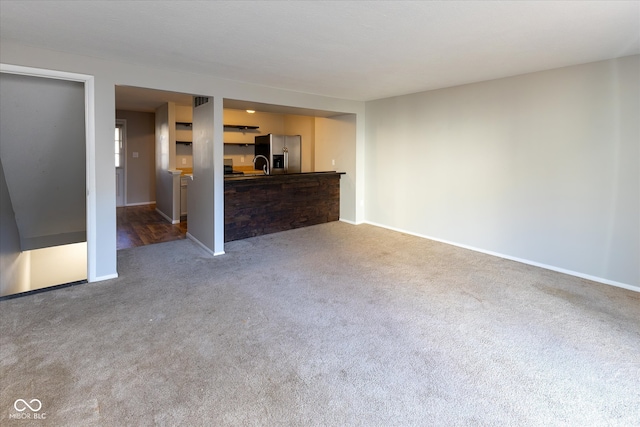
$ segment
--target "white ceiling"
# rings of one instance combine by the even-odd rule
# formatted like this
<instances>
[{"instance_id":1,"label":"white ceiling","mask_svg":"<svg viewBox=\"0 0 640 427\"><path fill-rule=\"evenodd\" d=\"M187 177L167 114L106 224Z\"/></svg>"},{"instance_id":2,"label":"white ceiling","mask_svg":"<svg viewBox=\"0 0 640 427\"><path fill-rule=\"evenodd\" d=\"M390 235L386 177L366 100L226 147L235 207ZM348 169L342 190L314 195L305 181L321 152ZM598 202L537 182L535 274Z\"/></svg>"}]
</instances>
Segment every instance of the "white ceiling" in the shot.
<instances>
[{"instance_id":1,"label":"white ceiling","mask_svg":"<svg viewBox=\"0 0 640 427\"><path fill-rule=\"evenodd\" d=\"M224 78L295 91L363 101L486 80L640 53L640 1L186 1L1 1L0 5L0 35L2 39L55 50L176 70L208 74Z\"/></svg>"}]
</instances>

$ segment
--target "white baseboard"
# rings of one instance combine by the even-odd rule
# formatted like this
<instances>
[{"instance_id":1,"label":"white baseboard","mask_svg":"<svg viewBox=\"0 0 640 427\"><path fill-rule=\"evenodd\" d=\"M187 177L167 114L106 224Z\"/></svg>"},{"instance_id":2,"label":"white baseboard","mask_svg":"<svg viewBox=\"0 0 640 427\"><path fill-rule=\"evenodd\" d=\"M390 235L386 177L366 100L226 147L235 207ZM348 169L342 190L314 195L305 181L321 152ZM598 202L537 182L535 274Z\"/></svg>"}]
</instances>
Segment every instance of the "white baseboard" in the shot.
<instances>
[{"instance_id":1,"label":"white baseboard","mask_svg":"<svg viewBox=\"0 0 640 427\"><path fill-rule=\"evenodd\" d=\"M358 225L359 223L349 220L342 218L339 219L340 222L344 222L352 225Z\"/></svg>"},{"instance_id":2,"label":"white baseboard","mask_svg":"<svg viewBox=\"0 0 640 427\"><path fill-rule=\"evenodd\" d=\"M219 255L215 253L205 245L192 235L188 232L187 232L185 236L193 242L210 255L213 256Z\"/></svg>"},{"instance_id":3,"label":"white baseboard","mask_svg":"<svg viewBox=\"0 0 640 427\"><path fill-rule=\"evenodd\" d=\"M399 232L430 240L439 242L485 254L545 269L585 279L604 284L617 287L622 288L640 293L640 287L611 280L578 272L533 261L503 254L453 242L416 233L405 230L368 221L365 221L366 224Z\"/></svg>"},{"instance_id":4,"label":"white baseboard","mask_svg":"<svg viewBox=\"0 0 640 427\"><path fill-rule=\"evenodd\" d=\"M131 203L127 203L125 206L127 207L132 206L138 206L151 205L157 203L154 201L151 201L147 202Z\"/></svg>"},{"instance_id":5,"label":"white baseboard","mask_svg":"<svg viewBox=\"0 0 640 427\"><path fill-rule=\"evenodd\" d=\"M89 279L88 282L91 283L107 280L114 279L118 277L118 274L116 273L114 274L113 274L101 276L96 277L92 279Z\"/></svg>"},{"instance_id":6,"label":"white baseboard","mask_svg":"<svg viewBox=\"0 0 640 427\"><path fill-rule=\"evenodd\" d=\"M180 220L173 220L173 219L169 217L157 208L154 210L157 212L164 218L169 222L172 224L176 224L180 223Z\"/></svg>"}]
</instances>

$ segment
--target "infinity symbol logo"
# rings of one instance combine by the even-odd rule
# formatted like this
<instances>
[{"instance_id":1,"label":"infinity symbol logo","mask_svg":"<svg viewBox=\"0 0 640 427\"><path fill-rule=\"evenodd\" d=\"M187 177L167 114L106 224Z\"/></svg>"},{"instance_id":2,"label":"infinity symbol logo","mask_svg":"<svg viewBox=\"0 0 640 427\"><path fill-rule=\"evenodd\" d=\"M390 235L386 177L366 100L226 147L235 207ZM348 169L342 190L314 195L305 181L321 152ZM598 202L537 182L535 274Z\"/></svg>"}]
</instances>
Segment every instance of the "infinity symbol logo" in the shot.
<instances>
[{"instance_id":1,"label":"infinity symbol logo","mask_svg":"<svg viewBox=\"0 0 640 427\"><path fill-rule=\"evenodd\" d=\"M17 411L22 412L26 410L27 408L34 412L38 412L42 407L42 405L41 401L37 399L33 399L28 403L23 399L17 399L14 403L14 407ZM22 405L21 404L19 408L19 403L23 404Z\"/></svg>"}]
</instances>

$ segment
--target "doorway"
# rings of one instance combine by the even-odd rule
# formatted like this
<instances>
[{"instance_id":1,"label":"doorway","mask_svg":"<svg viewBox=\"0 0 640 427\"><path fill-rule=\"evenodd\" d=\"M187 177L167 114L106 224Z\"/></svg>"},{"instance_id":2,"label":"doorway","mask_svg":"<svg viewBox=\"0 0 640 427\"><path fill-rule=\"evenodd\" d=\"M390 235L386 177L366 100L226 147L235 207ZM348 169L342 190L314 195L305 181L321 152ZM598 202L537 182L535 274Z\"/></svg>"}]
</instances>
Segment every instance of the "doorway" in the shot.
<instances>
[{"instance_id":1,"label":"doorway","mask_svg":"<svg viewBox=\"0 0 640 427\"><path fill-rule=\"evenodd\" d=\"M95 278L95 231L90 220L95 208L94 185L91 160L94 146L93 103L93 78L90 76L2 64L0 70L1 85L0 106L2 118L0 143L0 187L2 199L2 218L0 238L2 246L0 286L0 296L5 297L37 291L52 287L87 281Z\"/></svg>"},{"instance_id":2,"label":"doorway","mask_svg":"<svg viewBox=\"0 0 640 427\"><path fill-rule=\"evenodd\" d=\"M186 144L187 139L174 122L191 122L193 95L138 87L118 85L115 88L116 110L115 147L116 155L116 167L117 219L117 250L186 238L187 218L180 204L180 194L174 195L166 181L173 178L169 171L192 166L191 146ZM173 212L174 196L178 205L178 213L176 217ZM160 124L156 123L159 116L163 117ZM160 135L164 136L163 142L158 141ZM167 112L171 104L171 117ZM180 185L177 191L182 193ZM167 143L166 147L161 145Z\"/></svg>"}]
</instances>

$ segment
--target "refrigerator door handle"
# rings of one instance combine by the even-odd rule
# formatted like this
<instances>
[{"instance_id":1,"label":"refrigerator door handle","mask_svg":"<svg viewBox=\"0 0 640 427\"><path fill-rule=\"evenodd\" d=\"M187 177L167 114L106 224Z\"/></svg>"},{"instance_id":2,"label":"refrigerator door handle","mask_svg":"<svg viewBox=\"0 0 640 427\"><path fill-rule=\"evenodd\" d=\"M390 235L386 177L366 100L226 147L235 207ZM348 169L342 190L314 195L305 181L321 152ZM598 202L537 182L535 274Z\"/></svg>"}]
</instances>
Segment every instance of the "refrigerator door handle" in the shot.
<instances>
[{"instance_id":1,"label":"refrigerator door handle","mask_svg":"<svg viewBox=\"0 0 640 427\"><path fill-rule=\"evenodd\" d=\"M287 147L283 147L284 169L284 173L288 173L288 156L288 149Z\"/></svg>"}]
</instances>

